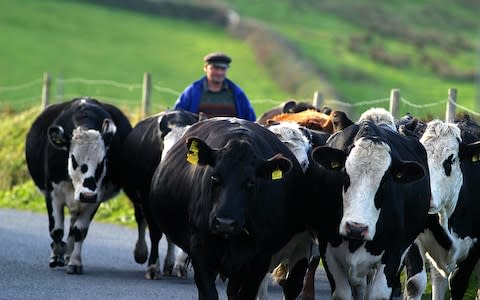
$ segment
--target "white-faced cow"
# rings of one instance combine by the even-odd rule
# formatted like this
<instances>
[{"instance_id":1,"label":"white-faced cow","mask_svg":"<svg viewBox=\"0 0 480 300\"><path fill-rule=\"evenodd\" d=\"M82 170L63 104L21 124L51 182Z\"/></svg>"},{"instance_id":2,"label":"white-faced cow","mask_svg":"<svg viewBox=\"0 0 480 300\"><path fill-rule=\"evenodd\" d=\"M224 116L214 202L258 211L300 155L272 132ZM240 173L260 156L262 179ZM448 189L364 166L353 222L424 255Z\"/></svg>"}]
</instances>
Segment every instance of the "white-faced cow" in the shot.
<instances>
[{"instance_id":1,"label":"white-faced cow","mask_svg":"<svg viewBox=\"0 0 480 300\"><path fill-rule=\"evenodd\" d=\"M333 299L389 299L396 284L405 253L425 226L429 207L430 191L426 151L418 140L400 135L395 129L393 118L371 115L386 112L370 111L365 119L334 134L327 142L327 147L318 147L312 152L313 158L321 167L337 174L337 186L339 197L331 200L341 207L331 213L341 212L336 222L329 230L333 228L336 232L325 232L328 238L321 248L322 256L332 290Z\"/></svg>"},{"instance_id":2,"label":"white-faced cow","mask_svg":"<svg viewBox=\"0 0 480 300\"><path fill-rule=\"evenodd\" d=\"M68 263L67 273L72 274L79 274L83 272L81 257L82 244L87 234L89 225L100 203L120 192L120 149L131 128L129 121L121 111L113 106L90 98L78 98L71 101L48 106L33 123L26 140L26 159L29 171L35 183L45 196L49 219L49 229L52 240L50 264L52 268ZM64 234L64 206L70 210L71 219L67 243L62 241Z\"/></svg>"},{"instance_id":3,"label":"white-faced cow","mask_svg":"<svg viewBox=\"0 0 480 300\"><path fill-rule=\"evenodd\" d=\"M424 267L424 260L428 259L431 265L432 299L444 299L449 279L452 299L463 299L470 275L479 258L479 250L478 240L480 232L480 222L478 216L480 212L480 205L477 200L480 190L478 179L480 175L480 165L479 161L480 147L480 141L467 130L461 131L456 124L444 123L438 119L428 123L425 131L420 140L427 152L432 195L427 226L424 232L417 238L416 245L411 248L406 258L407 274L407 283L405 287L405 295L410 299L421 299L422 294L426 287L427 277Z\"/></svg>"},{"instance_id":4,"label":"white-faced cow","mask_svg":"<svg viewBox=\"0 0 480 300\"><path fill-rule=\"evenodd\" d=\"M301 168L294 155L271 131L255 123L235 118L212 118L192 125L181 139L172 148L159 165L152 180L150 199L150 208L157 230L164 233L190 255L194 271L194 276L200 299L217 299L218 295L215 286L215 279L218 273L228 278L227 294L230 298L253 299L257 293L258 288L268 269L272 255L288 242L295 233L305 229L299 217L303 200L297 198L303 175Z\"/></svg>"},{"instance_id":5,"label":"white-faced cow","mask_svg":"<svg viewBox=\"0 0 480 300\"><path fill-rule=\"evenodd\" d=\"M135 216L138 227L138 239L135 246L134 253L135 261L142 264L147 260L148 252L145 236L149 212L146 205L150 190L151 180L155 170L163 157L183 134L188 127L202 119L206 118L203 114L199 115L184 110L176 110L163 112L140 121L126 138L122 152L124 160L123 166L124 170L123 188L128 197L132 200L135 211ZM147 279L160 279L160 272L158 258L158 245L161 235L152 228L149 231L151 243L150 257L147 271L145 275ZM164 275L170 275L174 272L175 258L175 245L169 243L163 271ZM175 273L186 277L186 267L182 264L177 263ZM182 253L178 253L180 258Z\"/></svg>"}]
</instances>

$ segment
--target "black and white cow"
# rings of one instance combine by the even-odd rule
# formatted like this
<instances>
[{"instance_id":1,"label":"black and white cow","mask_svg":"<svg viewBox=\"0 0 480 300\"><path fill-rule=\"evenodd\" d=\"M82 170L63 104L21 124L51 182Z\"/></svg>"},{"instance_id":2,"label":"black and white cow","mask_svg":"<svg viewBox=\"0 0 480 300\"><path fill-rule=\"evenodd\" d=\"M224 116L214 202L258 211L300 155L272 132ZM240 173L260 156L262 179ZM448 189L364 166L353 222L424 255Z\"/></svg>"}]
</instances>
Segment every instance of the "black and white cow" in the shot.
<instances>
[{"instance_id":1,"label":"black and white cow","mask_svg":"<svg viewBox=\"0 0 480 300\"><path fill-rule=\"evenodd\" d=\"M145 208L149 196L151 180L157 166L165 155L184 133L189 126L206 117L202 114L196 114L181 110L163 112L140 121L133 129L126 139L122 152L124 172L123 187L124 191L134 204L135 216L138 227L138 239L135 246L134 253L135 261L142 264L147 260L148 252L145 236L149 211ZM151 243L151 248L147 271L145 275L147 279L159 279L161 274L158 259L158 245L161 234L150 228L149 232ZM175 263L175 246L169 242L163 270L164 275L172 275ZM186 268L183 262L186 256L178 252L180 261L177 263L175 272L182 276L186 276Z\"/></svg>"},{"instance_id":2,"label":"black and white cow","mask_svg":"<svg viewBox=\"0 0 480 300\"><path fill-rule=\"evenodd\" d=\"M123 142L131 129L129 121L119 109L91 98L77 98L67 102L48 106L33 123L26 140L26 159L29 171L35 183L45 196L49 219L49 229L52 240L51 249L50 267L64 266L68 262L67 274L79 274L83 272L81 257L81 249L91 221L101 202L112 197L120 191L121 158L120 153ZM64 206L70 210L71 219L67 242L62 241L64 234Z\"/></svg>"},{"instance_id":3,"label":"black and white cow","mask_svg":"<svg viewBox=\"0 0 480 300\"><path fill-rule=\"evenodd\" d=\"M295 233L303 230L304 226L298 216L303 209L297 188L301 187L303 174L300 166L292 152L269 130L255 123L235 118L211 118L193 125L172 148L158 167L153 176L150 199L150 208L157 230L164 233L190 255L200 299L217 299L218 295L215 286L215 279L218 273L228 278L227 295L244 299L253 299L257 293L258 288L268 269L272 254L279 250Z\"/></svg>"},{"instance_id":4,"label":"black and white cow","mask_svg":"<svg viewBox=\"0 0 480 300\"><path fill-rule=\"evenodd\" d=\"M480 140L467 130L461 131L456 124L445 123L439 120L429 122L420 140L427 152L432 195L427 226L417 239L415 247L411 248L406 258L407 274L407 283L405 287L405 295L410 299L420 299L427 283L427 277L424 267L424 260L427 259L431 265L432 299L444 299L449 279L452 299L462 299L467 288L470 275L479 258L480 221L478 217L480 213L480 204L477 200L480 189L477 181L480 175Z\"/></svg>"},{"instance_id":5,"label":"black and white cow","mask_svg":"<svg viewBox=\"0 0 480 300\"><path fill-rule=\"evenodd\" d=\"M313 231L308 230L295 234L292 238L281 250L273 255L269 269L270 276L267 275L262 282L257 295L257 299L268 299L268 281L270 277L283 288L285 299L296 299L301 291L305 294L309 294L312 299L314 298L314 292L313 287L303 292L302 290L305 272L308 267L308 263L312 257L319 257L317 239ZM268 125L267 128L271 131L290 149L297 159L301 166L304 173L308 172L310 165L310 156L312 147L324 145L329 135L329 134L309 129L301 126L294 122L281 122ZM303 299L306 299L307 295L303 295Z\"/></svg>"},{"instance_id":6,"label":"black and white cow","mask_svg":"<svg viewBox=\"0 0 480 300\"><path fill-rule=\"evenodd\" d=\"M389 299L396 284L405 253L425 226L429 207L430 191L426 152L418 140L398 134L392 117L385 111L372 110L363 115L360 121L334 134L327 142L327 146L314 149L312 156L321 168L336 173L338 197L330 200L337 203L337 209L331 212L336 214L340 211L339 217L326 234L328 238L326 242L321 240L321 251L334 299Z\"/></svg>"}]
</instances>

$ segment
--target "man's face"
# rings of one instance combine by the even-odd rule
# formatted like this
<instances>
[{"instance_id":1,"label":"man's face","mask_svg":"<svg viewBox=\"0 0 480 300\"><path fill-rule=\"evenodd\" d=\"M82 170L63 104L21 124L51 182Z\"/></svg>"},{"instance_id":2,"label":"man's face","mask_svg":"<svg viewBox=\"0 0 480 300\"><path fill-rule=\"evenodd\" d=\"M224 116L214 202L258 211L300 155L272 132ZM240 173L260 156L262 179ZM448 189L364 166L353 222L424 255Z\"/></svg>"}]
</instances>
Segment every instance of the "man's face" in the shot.
<instances>
[{"instance_id":1,"label":"man's face","mask_svg":"<svg viewBox=\"0 0 480 300\"><path fill-rule=\"evenodd\" d=\"M215 83L222 83L224 80L226 76L227 70L227 68L221 67L216 66L212 64L206 64L204 68L208 80Z\"/></svg>"}]
</instances>

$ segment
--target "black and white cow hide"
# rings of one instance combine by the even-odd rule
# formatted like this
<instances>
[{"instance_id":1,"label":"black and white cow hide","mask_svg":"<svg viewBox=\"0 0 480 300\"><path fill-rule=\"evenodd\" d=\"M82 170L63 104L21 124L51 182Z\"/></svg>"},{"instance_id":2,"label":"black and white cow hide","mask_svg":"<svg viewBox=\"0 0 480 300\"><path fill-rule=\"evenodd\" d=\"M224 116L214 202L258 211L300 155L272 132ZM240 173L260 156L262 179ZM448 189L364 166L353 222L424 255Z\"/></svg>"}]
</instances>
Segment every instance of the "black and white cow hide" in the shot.
<instances>
[{"instance_id":1,"label":"black and white cow hide","mask_svg":"<svg viewBox=\"0 0 480 300\"><path fill-rule=\"evenodd\" d=\"M121 187L120 182L121 165L120 152L123 142L131 129L129 121L119 109L91 98L77 98L67 102L50 105L37 117L27 135L26 142L26 159L29 171L36 185L45 196L49 219L49 229L52 240L50 264L52 268L68 264L67 274L79 274L83 272L81 256L82 245L87 233L89 225L100 204L118 193ZM71 219L67 242L63 242L64 232L64 207L69 209Z\"/></svg>"}]
</instances>

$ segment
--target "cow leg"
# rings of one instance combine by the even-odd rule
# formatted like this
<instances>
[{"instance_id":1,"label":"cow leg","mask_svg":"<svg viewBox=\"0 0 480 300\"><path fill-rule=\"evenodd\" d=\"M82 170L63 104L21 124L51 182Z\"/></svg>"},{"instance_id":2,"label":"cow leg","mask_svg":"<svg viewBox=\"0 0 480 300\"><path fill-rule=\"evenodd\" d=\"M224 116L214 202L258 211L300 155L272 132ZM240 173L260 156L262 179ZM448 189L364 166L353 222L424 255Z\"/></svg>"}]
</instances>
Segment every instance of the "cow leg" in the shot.
<instances>
[{"instance_id":1,"label":"cow leg","mask_svg":"<svg viewBox=\"0 0 480 300\"><path fill-rule=\"evenodd\" d=\"M145 274L145 278L151 280L157 280L161 278L158 249L159 243L162 236L162 232L149 225L149 232L151 244L150 253L150 257L149 257L147 270Z\"/></svg>"},{"instance_id":2,"label":"cow leg","mask_svg":"<svg viewBox=\"0 0 480 300\"><path fill-rule=\"evenodd\" d=\"M146 262L148 258L148 250L145 238L147 223L145 218L141 207L138 203L134 203L134 207L135 217L138 229L138 238L134 250L134 258L137 263L142 264Z\"/></svg>"},{"instance_id":3,"label":"cow leg","mask_svg":"<svg viewBox=\"0 0 480 300\"><path fill-rule=\"evenodd\" d=\"M365 299L390 299L392 292L392 288L388 286L387 282L388 282L387 276L385 273L385 264L380 264L375 271L372 280L367 288L366 295ZM395 279L392 277L392 281Z\"/></svg>"},{"instance_id":4,"label":"cow leg","mask_svg":"<svg viewBox=\"0 0 480 300\"><path fill-rule=\"evenodd\" d=\"M168 276L172 276L174 264L175 264L175 252L176 246L167 236L167 252L164 261L163 271L163 275Z\"/></svg>"},{"instance_id":5,"label":"cow leg","mask_svg":"<svg viewBox=\"0 0 480 300\"><path fill-rule=\"evenodd\" d=\"M89 226L93 217L95 214L100 204L80 204L80 211L77 218L74 223L70 231L74 241L73 249L68 263L67 274L83 274L83 267L81 259L81 251L83 242L87 235Z\"/></svg>"},{"instance_id":6,"label":"cow leg","mask_svg":"<svg viewBox=\"0 0 480 300\"><path fill-rule=\"evenodd\" d=\"M476 264L475 268L475 272L477 279L477 289L476 300L480 300L480 261Z\"/></svg>"},{"instance_id":7,"label":"cow leg","mask_svg":"<svg viewBox=\"0 0 480 300\"><path fill-rule=\"evenodd\" d=\"M437 269L433 266L431 266L430 269L430 277L432 288L432 300L438 300L442 299L443 300L448 289L448 279L443 277Z\"/></svg>"},{"instance_id":8,"label":"cow leg","mask_svg":"<svg viewBox=\"0 0 480 300\"><path fill-rule=\"evenodd\" d=\"M215 285L215 281L217 274L209 269L207 265L207 259L208 255L199 250L199 254L198 252L192 249L192 263L194 270L194 279L198 290L199 300L213 300L218 299L218 294Z\"/></svg>"},{"instance_id":9,"label":"cow leg","mask_svg":"<svg viewBox=\"0 0 480 300\"><path fill-rule=\"evenodd\" d=\"M269 280L271 276L271 273L267 273L261 283L257 292L257 295L256 300L267 300L268 298L268 288Z\"/></svg>"},{"instance_id":10,"label":"cow leg","mask_svg":"<svg viewBox=\"0 0 480 300\"><path fill-rule=\"evenodd\" d=\"M420 300L425 289L427 284L427 274L425 268L425 262L423 256L419 247L414 243L409 249L405 258L406 276L407 277L405 286L404 291L404 298L409 299L413 299Z\"/></svg>"},{"instance_id":11,"label":"cow leg","mask_svg":"<svg viewBox=\"0 0 480 300\"><path fill-rule=\"evenodd\" d=\"M308 268L304 278L304 282L302 290L300 294L299 299L304 300L314 300L315 298L315 289L314 285L316 269L317 269L320 261L320 256L312 256L308 265Z\"/></svg>"},{"instance_id":12,"label":"cow leg","mask_svg":"<svg viewBox=\"0 0 480 300\"><path fill-rule=\"evenodd\" d=\"M297 262L289 272L287 278L282 286L283 289L284 299L288 300L290 299L295 300L302 290L305 274L308 267L308 258L303 258Z\"/></svg>"},{"instance_id":13,"label":"cow leg","mask_svg":"<svg viewBox=\"0 0 480 300\"><path fill-rule=\"evenodd\" d=\"M254 259L251 263L249 268L247 268L249 272L241 272L246 276L243 276L240 289L237 295L238 299L254 299L257 294L259 287L267 272L270 264L271 259L271 255L261 254Z\"/></svg>"},{"instance_id":14,"label":"cow leg","mask_svg":"<svg viewBox=\"0 0 480 300\"><path fill-rule=\"evenodd\" d=\"M457 264L457 268L452 272L449 279L450 283L451 295L451 299L455 300L458 299L462 299L468 287L470 277L474 269L479 261L480 251L480 246L476 246L472 249L471 249L466 259L461 262Z\"/></svg>"},{"instance_id":15,"label":"cow leg","mask_svg":"<svg viewBox=\"0 0 480 300\"><path fill-rule=\"evenodd\" d=\"M49 229L50 235L52 239L51 248L51 254L49 264L50 267L53 268L58 266L63 267L65 264L65 260L64 256L66 248L66 244L62 241L64 234L64 215L65 197L62 190L55 185L52 192L46 192L46 200L47 208L49 219Z\"/></svg>"},{"instance_id":16,"label":"cow leg","mask_svg":"<svg viewBox=\"0 0 480 300\"><path fill-rule=\"evenodd\" d=\"M175 273L177 277L181 278L186 279L188 275L187 264L187 262L188 254L185 252L180 248L176 246L176 251L175 264L173 269L174 275Z\"/></svg>"},{"instance_id":17,"label":"cow leg","mask_svg":"<svg viewBox=\"0 0 480 300\"><path fill-rule=\"evenodd\" d=\"M336 249L329 244L327 244L323 256L324 265L329 281L331 289L333 299L337 299L341 300L346 299L352 299L352 291L347 275L342 267L335 258L334 253Z\"/></svg>"}]
</instances>

